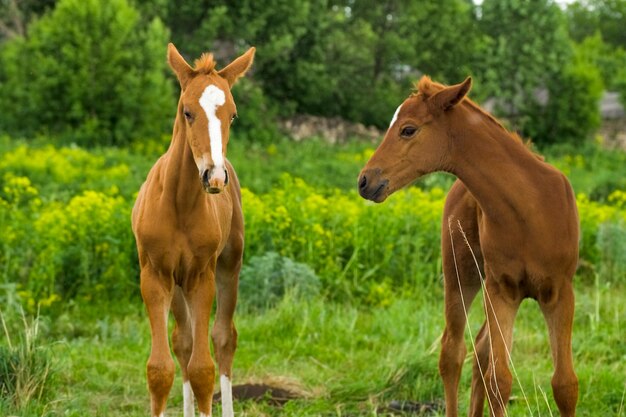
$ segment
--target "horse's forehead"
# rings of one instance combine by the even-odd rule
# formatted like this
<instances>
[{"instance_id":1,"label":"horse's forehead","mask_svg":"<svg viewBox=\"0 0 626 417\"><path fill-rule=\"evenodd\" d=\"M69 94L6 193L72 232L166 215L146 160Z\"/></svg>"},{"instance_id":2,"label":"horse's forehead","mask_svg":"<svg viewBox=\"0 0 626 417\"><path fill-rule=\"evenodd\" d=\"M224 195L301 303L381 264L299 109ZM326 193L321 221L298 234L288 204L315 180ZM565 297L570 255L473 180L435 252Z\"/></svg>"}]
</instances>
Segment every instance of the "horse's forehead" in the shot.
<instances>
[{"instance_id":1,"label":"horse's forehead","mask_svg":"<svg viewBox=\"0 0 626 417\"><path fill-rule=\"evenodd\" d=\"M190 102L201 103L202 100L206 100L210 96L211 101L215 101L217 105L222 106L226 105L227 107L233 101L227 81L216 75L211 76L197 77L189 86L186 92L186 101Z\"/></svg>"},{"instance_id":2,"label":"horse's forehead","mask_svg":"<svg viewBox=\"0 0 626 417\"><path fill-rule=\"evenodd\" d=\"M398 118L415 117L422 117L427 115L428 109L424 100L421 95L413 95L408 98L404 101L399 109Z\"/></svg>"}]
</instances>

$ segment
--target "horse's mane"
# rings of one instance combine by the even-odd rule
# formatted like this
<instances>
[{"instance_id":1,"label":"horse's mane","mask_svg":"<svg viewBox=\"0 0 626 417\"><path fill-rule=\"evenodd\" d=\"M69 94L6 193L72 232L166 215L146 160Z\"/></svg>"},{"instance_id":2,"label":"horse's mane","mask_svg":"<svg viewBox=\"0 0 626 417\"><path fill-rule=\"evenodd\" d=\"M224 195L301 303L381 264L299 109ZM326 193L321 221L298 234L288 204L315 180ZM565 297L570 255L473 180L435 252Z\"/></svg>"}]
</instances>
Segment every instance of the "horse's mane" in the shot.
<instances>
[{"instance_id":1,"label":"horse's mane","mask_svg":"<svg viewBox=\"0 0 626 417\"><path fill-rule=\"evenodd\" d=\"M194 71L197 73L206 74L210 74L215 71L216 62L214 61L213 54L209 53L203 53L200 58L195 60L194 65Z\"/></svg>"},{"instance_id":2,"label":"horse's mane","mask_svg":"<svg viewBox=\"0 0 626 417\"><path fill-rule=\"evenodd\" d=\"M542 160L545 158L532 150L532 141L529 139L525 141L516 132L511 132L499 121L492 115L484 110L477 104L467 97L465 97L461 102L469 107L506 132L512 139L521 144L538 158ZM423 76L415 85L415 90L412 94L413 97L422 94L426 99L446 87L445 85L432 81L429 76Z\"/></svg>"}]
</instances>

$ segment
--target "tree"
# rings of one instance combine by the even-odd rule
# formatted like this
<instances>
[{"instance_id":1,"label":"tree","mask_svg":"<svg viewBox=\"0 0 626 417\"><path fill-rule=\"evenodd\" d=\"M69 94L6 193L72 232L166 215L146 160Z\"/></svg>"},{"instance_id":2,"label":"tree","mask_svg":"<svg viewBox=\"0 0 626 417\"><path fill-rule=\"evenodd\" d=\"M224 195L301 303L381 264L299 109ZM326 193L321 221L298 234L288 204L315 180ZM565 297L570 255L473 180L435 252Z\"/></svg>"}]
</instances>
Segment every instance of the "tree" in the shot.
<instances>
[{"instance_id":1,"label":"tree","mask_svg":"<svg viewBox=\"0 0 626 417\"><path fill-rule=\"evenodd\" d=\"M35 17L52 8L57 0L0 0L0 40L4 39L11 39L18 36L25 36L27 23Z\"/></svg>"},{"instance_id":2,"label":"tree","mask_svg":"<svg viewBox=\"0 0 626 417\"><path fill-rule=\"evenodd\" d=\"M576 42L581 42L586 38L594 35L599 32L604 41L615 47L626 48L626 30L624 30L626 23L626 0L579 0L567 6L568 25L570 35Z\"/></svg>"},{"instance_id":3,"label":"tree","mask_svg":"<svg viewBox=\"0 0 626 417\"><path fill-rule=\"evenodd\" d=\"M0 51L0 110L4 116L0 120L0 130L16 135L32 136L38 134L50 134L60 137L63 141L91 145L99 144L116 145L127 143L135 139L160 135L171 126L173 101L171 84L166 77L165 48L167 41L167 30L158 19L142 25L137 11L124 0L60 0L53 11L30 24L27 37L18 36L6 42Z\"/></svg>"},{"instance_id":4,"label":"tree","mask_svg":"<svg viewBox=\"0 0 626 417\"><path fill-rule=\"evenodd\" d=\"M547 86L548 96L548 102L544 105L535 104L530 113L531 122L526 127L526 133L538 143L549 144L560 142L580 143L587 139L600 124L601 117L598 104L604 88L600 72L593 61L588 59L583 47L575 45L573 58L562 71L556 74L552 78Z\"/></svg>"},{"instance_id":5,"label":"tree","mask_svg":"<svg viewBox=\"0 0 626 417\"><path fill-rule=\"evenodd\" d=\"M519 129L526 133L533 122L528 116L537 104L537 96L548 88L555 76L565 68L571 57L571 50L561 10L552 0L485 0L482 5L482 14L481 25L485 33L491 39L489 47L485 49L482 59L482 75L485 80L484 88L494 97L498 99L498 112L508 118L515 129Z\"/></svg>"}]
</instances>

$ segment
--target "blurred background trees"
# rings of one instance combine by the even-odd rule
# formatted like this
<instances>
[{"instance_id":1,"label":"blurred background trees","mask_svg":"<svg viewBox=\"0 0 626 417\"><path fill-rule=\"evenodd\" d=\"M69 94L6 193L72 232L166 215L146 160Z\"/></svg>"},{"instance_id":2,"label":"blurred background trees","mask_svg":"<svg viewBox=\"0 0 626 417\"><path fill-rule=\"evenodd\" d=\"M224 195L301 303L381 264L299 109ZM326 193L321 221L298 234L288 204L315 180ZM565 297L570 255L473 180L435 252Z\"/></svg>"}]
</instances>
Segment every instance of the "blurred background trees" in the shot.
<instances>
[{"instance_id":1,"label":"blurred background trees","mask_svg":"<svg viewBox=\"0 0 626 417\"><path fill-rule=\"evenodd\" d=\"M496 114L506 119L510 127L538 143L581 142L599 125L598 101L604 89L619 91L626 97L626 0L577 0L563 7L552 0L424 0L418 1L374 0L145 0L44 0L0 0L0 131L19 136L53 135L59 142L92 145L124 145L135 140L170 133L177 87L165 63L165 45L171 39L190 61L206 50L213 51L222 66L252 44L258 48L253 74L238 86L237 98L241 105L240 134L265 142L276 135L276 120L298 114L329 115L385 129L397 105L410 93L413 83L424 73L446 84L461 82L469 74L475 78L473 98L480 102L493 97Z\"/></svg>"}]
</instances>

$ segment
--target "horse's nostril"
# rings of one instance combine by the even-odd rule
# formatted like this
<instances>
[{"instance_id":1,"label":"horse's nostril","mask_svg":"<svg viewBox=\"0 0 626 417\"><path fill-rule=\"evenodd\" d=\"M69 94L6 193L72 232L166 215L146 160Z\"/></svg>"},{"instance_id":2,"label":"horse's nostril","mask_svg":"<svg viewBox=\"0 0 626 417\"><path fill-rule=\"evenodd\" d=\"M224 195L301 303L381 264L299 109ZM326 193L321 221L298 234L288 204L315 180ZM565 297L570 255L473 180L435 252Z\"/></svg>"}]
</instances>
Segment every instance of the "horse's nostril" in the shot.
<instances>
[{"instance_id":1,"label":"horse's nostril","mask_svg":"<svg viewBox=\"0 0 626 417\"><path fill-rule=\"evenodd\" d=\"M364 189L367 185L367 180L366 176L362 176L360 181L359 182L359 187L360 189Z\"/></svg>"},{"instance_id":2,"label":"horse's nostril","mask_svg":"<svg viewBox=\"0 0 626 417\"><path fill-rule=\"evenodd\" d=\"M204 170L202 174L202 182L206 184L208 184L209 180L209 170Z\"/></svg>"},{"instance_id":3,"label":"horse's nostril","mask_svg":"<svg viewBox=\"0 0 626 417\"><path fill-rule=\"evenodd\" d=\"M225 171L225 179L224 184L227 185L228 185L229 179L228 172L225 168L224 173Z\"/></svg>"}]
</instances>

